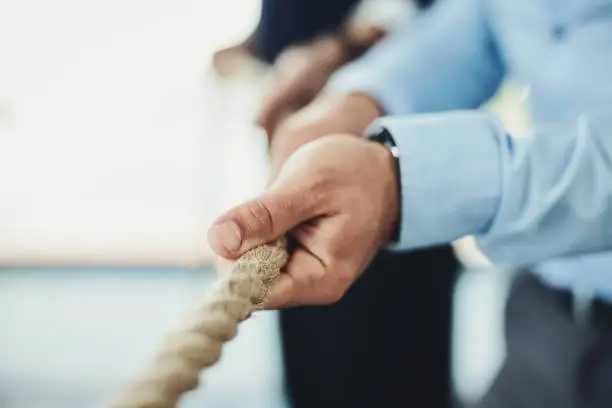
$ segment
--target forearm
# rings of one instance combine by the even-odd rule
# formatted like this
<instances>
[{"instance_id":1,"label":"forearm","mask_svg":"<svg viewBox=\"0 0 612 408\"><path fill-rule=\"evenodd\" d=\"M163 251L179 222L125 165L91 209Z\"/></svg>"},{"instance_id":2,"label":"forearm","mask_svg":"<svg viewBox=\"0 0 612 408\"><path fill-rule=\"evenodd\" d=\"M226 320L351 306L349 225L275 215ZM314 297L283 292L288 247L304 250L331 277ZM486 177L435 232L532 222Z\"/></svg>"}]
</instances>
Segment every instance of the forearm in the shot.
<instances>
[{"instance_id":1,"label":"forearm","mask_svg":"<svg viewBox=\"0 0 612 408\"><path fill-rule=\"evenodd\" d=\"M363 93L377 101L387 114L391 115L477 108L495 93L504 75L504 69L490 35L483 11L476 0L445 0L409 19L373 48L368 54L343 68L332 77L325 91L331 94Z\"/></svg>"}]
</instances>

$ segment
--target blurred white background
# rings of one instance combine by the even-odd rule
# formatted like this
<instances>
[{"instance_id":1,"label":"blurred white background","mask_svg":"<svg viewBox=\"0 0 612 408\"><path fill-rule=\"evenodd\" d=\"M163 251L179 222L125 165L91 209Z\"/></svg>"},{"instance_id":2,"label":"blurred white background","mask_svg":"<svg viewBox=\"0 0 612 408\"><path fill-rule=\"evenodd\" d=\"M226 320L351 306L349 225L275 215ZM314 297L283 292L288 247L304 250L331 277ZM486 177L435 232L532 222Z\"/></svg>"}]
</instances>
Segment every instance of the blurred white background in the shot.
<instances>
[{"instance_id":1,"label":"blurred white background","mask_svg":"<svg viewBox=\"0 0 612 408\"><path fill-rule=\"evenodd\" d=\"M172 269L149 269L138 271L121 269L73 270L4 271L0 276L0 408L103 408L122 386L148 362L166 332L176 326L188 309L192 308L213 280L214 274ZM183 408L207 407L214 408L248 407L253 408L286 408L282 388L282 371L276 313L264 312L241 325L240 335L225 348L220 364L208 371L199 390L186 398Z\"/></svg>"},{"instance_id":2,"label":"blurred white background","mask_svg":"<svg viewBox=\"0 0 612 408\"><path fill-rule=\"evenodd\" d=\"M259 185L263 155L254 154L258 141L246 115L252 114L255 93L242 91L238 98L211 77L208 66L213 49L245 37L257 24L259 1L229 0L218 2L195 0L130 0L84 1L4 0L0 4L0 223L0 263L113 263L192 264L206 258L205 228L230 194L252 194Z\"/></svg>"},{"instance_id":3,"label":"blurred white background","mask_svg":"<svg viewBox=\"0 0 612 408\"><path fill-rule=\"evenodd\" d=\"M259 1L122 0L84 1L4 0L0 4L0 265L5 267L0 273L0 407L5 408L84 408L100 406L123 381L141 367L163 335L193 305L215 277L210 269L200 270L189 268L210 261L203 234L215 215L229 205L259 191L265 181L264 144L250 122L258 96L256 84L219 82L210 73L209 62L214 49L244 38L258 21ZM204 392L191 396L186 406L232 407L243 406L273 408L282 404L280 357L275 313L266 313L248 322L224 355L223 364L211 371ZM52 265L98 265L188 266L184 269L48 268ZM10 269L14 265L35 265L47 268Z\"/></svg>"}]
</instances>

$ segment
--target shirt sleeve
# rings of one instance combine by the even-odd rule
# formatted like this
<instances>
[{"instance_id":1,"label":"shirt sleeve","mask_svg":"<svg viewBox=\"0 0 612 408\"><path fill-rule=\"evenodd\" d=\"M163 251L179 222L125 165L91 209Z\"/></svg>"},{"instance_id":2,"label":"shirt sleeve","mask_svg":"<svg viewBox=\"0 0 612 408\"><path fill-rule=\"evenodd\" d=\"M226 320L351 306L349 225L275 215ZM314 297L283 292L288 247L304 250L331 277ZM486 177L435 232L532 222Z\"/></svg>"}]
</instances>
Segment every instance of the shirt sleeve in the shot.
<instances>
[{"instance_id":1,"label":"shirt sleeve","mask_svg":"<svg viewBox=\"0 0 612 408\"><path fill-rule=\"evenodd\" d=\"M504 75L504 70L487 24L486 11L478 0L439 0L429 9L416 13L416 17L410 16L367 54L337 72L330 80L325 90L330 93L364 93L375 99L387 114L402 114L431 112L474 108L480 106L496 92Z\"/></svg>"},{"instance_id":2,"label":"shirt sleeve","mask_svg":"<svg viewBox=\"0 0 612 408\"><path fill-rule=\"evenodd\" d=\"M401 116L381 118L376 125L388 127L399 145L402 192L401 238L397 249L409 249L449 242L466 235L475 235L480 248L496 264L514 265L535 263L553 257L595 252L612 248L612 109L583 114L575 121L551 124L538 128L529 138L515 139L510 136L496 117L483 111L460 111L438 114Z\"/></svg>"}]
</instances>

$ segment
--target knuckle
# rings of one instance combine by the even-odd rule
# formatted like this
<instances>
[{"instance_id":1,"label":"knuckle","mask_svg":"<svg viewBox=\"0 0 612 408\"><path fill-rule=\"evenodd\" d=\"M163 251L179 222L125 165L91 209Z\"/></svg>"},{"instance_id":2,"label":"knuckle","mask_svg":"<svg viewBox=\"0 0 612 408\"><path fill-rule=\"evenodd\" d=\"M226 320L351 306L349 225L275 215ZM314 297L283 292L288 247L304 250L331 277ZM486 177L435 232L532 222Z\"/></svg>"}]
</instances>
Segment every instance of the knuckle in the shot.
<instances>
[{"instance_id":1,"label":"knuckle","mask_svg":"<svg viewBox=\"0 0 612 408\"><path fill-rule=\"evenodd\" d=\"M352 245L353 241L348 237L344 233L342 237L334 237L331 232L328 232L326 237L326 255L329 265L330 269L335 273L342 268L341 263L342 258L345 256L346 249L345 249L348 245ZM340 231L345 232L341 230L341 228Z\"/></svg>"},{"instance_id":2,"label":"knuckle","mask_svg":"<svg viewBox=\"0 0 612 408\"><path fill-rule=\"evenodd\" d=\"M308 270L298 274L294 278L298 287L299 287L302 292L307 293L312 293L316 294L321 287L325 288L325 283L326 273L316 268Z\"/></svg>"},{"instance_id":3,"label":"knuckle","mask_svg":"<svg viewBox=\"0 0 612 408\"><path fill-rule=\"evenodd\" d=\"M259 201L254 201L248 205L244 209L244 217L247 221L249 228L254 230L261 231L265 233L271 233L273 230L273 218L271 213L267 206Z\"/></svg>"}]
</instances>

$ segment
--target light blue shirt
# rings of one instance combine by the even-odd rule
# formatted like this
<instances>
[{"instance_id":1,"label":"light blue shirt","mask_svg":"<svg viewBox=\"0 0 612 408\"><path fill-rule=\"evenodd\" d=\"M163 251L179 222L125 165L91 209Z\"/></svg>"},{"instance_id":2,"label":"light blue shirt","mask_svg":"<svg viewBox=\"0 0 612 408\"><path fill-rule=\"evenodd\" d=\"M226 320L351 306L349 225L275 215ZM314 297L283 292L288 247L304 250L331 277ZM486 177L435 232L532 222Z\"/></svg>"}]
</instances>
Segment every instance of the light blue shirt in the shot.
<instances>
[{"instance_id":1,"label":"light blue shirt","mask_svg":"<svg viewBox=\"0 0 612 408\"><path fill-rule=\"evenodd\" d=\"M595 255L580 255L612 248L612 0L439 0L435 6L398 30L365 57L341 70L330 82L329 92L360 92L372 95L390 115L378 120L394 134L401 151L402 217L400 250L449 242L466 235L475 235L481 249L496 264L515 265L531 264L560 256L574 257L541 263L536 269L549 283L562 287L584 287L612 301L612 253L602 252ZM513 139L496 117L477 108L494 95L506 75L531 85L530 112L535 124L534 134L525 139Z\"/></svg>"}]
</instances>

